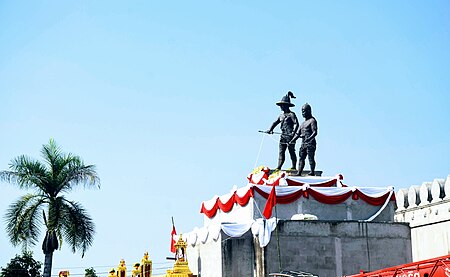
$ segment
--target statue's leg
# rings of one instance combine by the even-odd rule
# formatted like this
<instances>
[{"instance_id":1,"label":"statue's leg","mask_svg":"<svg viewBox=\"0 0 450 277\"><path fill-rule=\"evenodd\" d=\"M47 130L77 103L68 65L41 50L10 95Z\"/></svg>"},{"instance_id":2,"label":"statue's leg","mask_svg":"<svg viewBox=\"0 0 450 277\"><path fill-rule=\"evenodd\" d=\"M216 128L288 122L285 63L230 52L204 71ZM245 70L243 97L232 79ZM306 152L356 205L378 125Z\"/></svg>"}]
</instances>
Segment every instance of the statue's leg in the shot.
<instances>
[{"instance_id":1,"label":"statue's leg","mask_svg":"<svg viewBox=\"0 0 450 277\"><path fill-rule=\"evenodd\" d=\"M295 144L289 144L288 148L290 155L290 156L292 163L292 169L295 170L296 168L297 162L297 158L295 150Z\"/></svg>"},{"instance_id":2,"label":"statue's leg","mask_svg":"<svg viewBox=\"0 0 450 277\"><path fill-rule=\"evenodd\" d=\"M279 157L277 169L281 170L283 163L284 165L285 157L285 152L288 144L280 142L279 147Z\"/></svg>"},{"instance_id":3,"label":"statue's leg","mask_svg":"<svg viewBox=\"0 0 450 277\"><path fill-rule=\"evenodd\" d=\"M302 146L300 147L299 156L299 164L298 171L296 175L299 176L301 176L302 173L305 165L306 153L306 149Z\"/></svg>"},{"instance_id":4,"label":"statue's leg","mask_svg":"<svg viewBox=\"0 0 450 277\"><path fill-rule=\"evenodd\" d=\"M310 147L308 150L308 158L311 170L311 172L307 175L314 176L315 176L315 169L316 165L315 158L315 147Z\"/></svg>"},{"instance_id":5,"label":"statue's leg","mask_svg":"<svg viewBox=\"0 0 450 277\"><path fill-rule=\"evenodd\" d=\"M300 159L299 164L299 168L297 173L296 176L301 176L305 165L305 160Z\"/></svg>"}]
</instances>

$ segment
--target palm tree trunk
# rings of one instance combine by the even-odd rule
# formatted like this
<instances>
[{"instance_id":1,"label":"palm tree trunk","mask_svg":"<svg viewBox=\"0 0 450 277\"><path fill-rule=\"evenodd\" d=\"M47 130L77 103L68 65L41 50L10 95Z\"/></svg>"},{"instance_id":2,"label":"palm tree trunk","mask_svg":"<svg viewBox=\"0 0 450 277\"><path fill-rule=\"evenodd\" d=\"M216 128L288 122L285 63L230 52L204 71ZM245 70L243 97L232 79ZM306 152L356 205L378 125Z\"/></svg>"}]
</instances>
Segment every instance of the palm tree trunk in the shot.
<instances>
[{"instance_id":1,"label":"palm tree trunk","mask_svg":"<svg viewBox=\"0 0 450 277\"><path fill-rule=\"evenodd\" d=\"M51 253L46 253L45 255L44 268L43 277L49 277L51 276L52 262L53 255L53 251L49 252Z\"/></svg>"}]
</instances>

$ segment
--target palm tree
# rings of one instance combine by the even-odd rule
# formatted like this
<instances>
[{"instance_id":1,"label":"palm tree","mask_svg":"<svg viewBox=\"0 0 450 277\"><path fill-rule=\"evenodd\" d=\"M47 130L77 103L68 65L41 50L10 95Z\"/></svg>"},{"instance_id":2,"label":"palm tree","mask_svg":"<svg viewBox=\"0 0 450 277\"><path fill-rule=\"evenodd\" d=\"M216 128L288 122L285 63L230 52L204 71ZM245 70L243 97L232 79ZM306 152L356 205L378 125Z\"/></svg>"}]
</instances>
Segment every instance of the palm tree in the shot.
<instances>
[{"instance_id":1,"label":"palm tree","mask_svg":"<svg viewBox=\"0 0 450 277\"><path fill-rule=\"evenodd\" d=\"M80 203L68 200L64 194L71 191L76 186L82 184L86 187L99 187L99 178L93 165L85 165L79 156L64 153L51 138L49 143L42 146L41 153L44 163L24 155L18 156L12 160L7 171L0 171L0 180L14 184L23 189L34 189L34 193L26 194L10 205L5 215L6 223L6 230L11 243L15 246L20 245L24 246L35 245L38 241L41 227L44 225L46 229L45 237L42 245L42 249L45 256L43 277L50 277L54 250L59 249L64 240L71 248L72 252L81 251L83 257L85 252L92 244L95 231L94 222Z\"/></svg>"}]
</instances>

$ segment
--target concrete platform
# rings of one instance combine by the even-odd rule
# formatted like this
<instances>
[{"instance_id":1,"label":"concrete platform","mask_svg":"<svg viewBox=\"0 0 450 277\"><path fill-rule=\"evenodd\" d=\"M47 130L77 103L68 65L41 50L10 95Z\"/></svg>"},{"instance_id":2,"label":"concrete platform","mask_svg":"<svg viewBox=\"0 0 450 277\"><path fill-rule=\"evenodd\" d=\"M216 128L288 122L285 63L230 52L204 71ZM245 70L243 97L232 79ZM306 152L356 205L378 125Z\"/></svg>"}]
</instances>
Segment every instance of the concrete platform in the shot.
<instances>
[{"instance_id":1,"label":"concrete platform","mask_svg":"<svg viewBox=\"0 0 450 277\"><path fill-rule=\"evenodd\" d=\"M314 273L320 276L328 277L354 274L362 270L369 271L411 262L412 258L411 249L411 232L408 224L402 223L393 223L346 221L306 221L280 220L276 231L272 232L270 243L264 248L259 247L258 241L254 239L250 231L238 238L230 238L222 232L217 240L209 240L202 244L188 247L190 269L199 276L212 277L230 276L243 277L265 277L271 273L283 270L295 270L299 269Z\"/></svg>"}]
</instances>

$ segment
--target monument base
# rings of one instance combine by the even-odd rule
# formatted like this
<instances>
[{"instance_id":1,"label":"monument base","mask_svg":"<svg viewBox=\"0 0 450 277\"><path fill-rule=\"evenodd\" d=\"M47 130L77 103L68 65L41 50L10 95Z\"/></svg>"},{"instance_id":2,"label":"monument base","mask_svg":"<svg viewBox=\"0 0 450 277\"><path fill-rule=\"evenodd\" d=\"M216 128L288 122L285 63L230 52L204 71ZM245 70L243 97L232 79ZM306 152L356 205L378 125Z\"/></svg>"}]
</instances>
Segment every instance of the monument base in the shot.
<instances>
[{"instance_id":1,"label":"monument base","mask_svg":"<svg viewBox=\"0 0 450 277\"><path fill-rule=\"evenodd\" d=\"M288 176L296 175L298 171L298 170L287 169L283 169L281 170L286 172ZM308 170L303 170L301 176L308 176L308 174L312 171ZM323 171L317 170L315 172L314 170L315 176L322 176ZM270 170L269 175L270 175L276 170Z\"/></svg>"}]
</instances>

